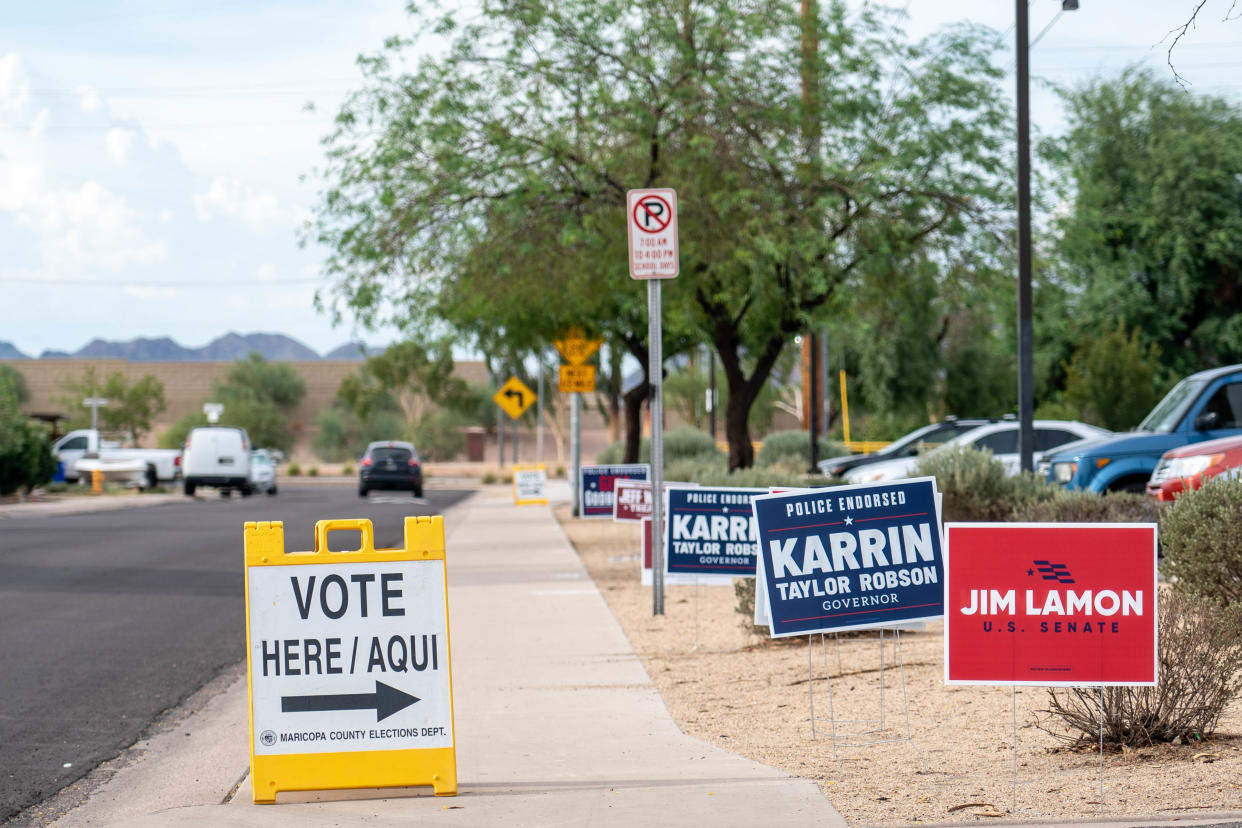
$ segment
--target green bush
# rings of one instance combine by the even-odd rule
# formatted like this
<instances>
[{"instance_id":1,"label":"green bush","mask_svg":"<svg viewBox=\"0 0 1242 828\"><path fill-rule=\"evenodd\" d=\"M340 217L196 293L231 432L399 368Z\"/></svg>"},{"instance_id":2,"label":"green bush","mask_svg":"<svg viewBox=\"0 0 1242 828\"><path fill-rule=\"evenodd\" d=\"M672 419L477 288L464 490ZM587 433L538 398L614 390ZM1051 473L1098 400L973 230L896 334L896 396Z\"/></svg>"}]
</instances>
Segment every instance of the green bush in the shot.
<instances>
[{"instance_id":1,"label":"green bush","mask_svg":"<svg viewBox=\"0 0 1242 828\"><path fill-rule=\"evenodd\" d=\"M56 460L51 452L51 444L44 430L31 422L19 409L20 388L16 381L5 376L0 378L0 495L6 495L24 489L28 492L35 487L50 481L56 470Z\"/></svg>"},{"instance_id":2,"label":"green bush","mask_svg":"<svg viewBox=\"0 0 1242 828\"><path fill-rule=\"evenodd\" d=\"M342 475L347 476L353 475L355 473L355 469L352 463L347 462L342 465L341 472Z\"/></svg>"},{"instance_id":3,"label":"green bush","mask_svg":"<svg viewBox=\"0 0 1242 828\"><path fill-rule=\"evenodd\" d=\"M296 462L290 462L285 473L291 477L301 476L302 472L302 467Z\"/></svg>"},{"instance_id":4,"label":"green bush","mask_svg":"<svg viewBox=\"0 0 1242 828\"><path fill-rule=\"evenodd\" d=\"M445 409L438 409L424 413L414 428L413 432L415 445L424 460L437 461L450 460L462 453L465 447L465 436L459 416Z\"/></svg>"},{"instance_id":5,"label":"green bush","mask_svg":"<svg viewBox=\"0 0 1242 828\"><path fill-rule=\"evenodd\" d=\"M666 466L681 460L697 460L712 461L718 459L723 462L727 456L717 448L710 435L688 426L680 426L664 433L664 462ZM618 441L610 444L597 456L597 464L615 464L623 462L624 452L624 441ZM650 442L648 438L641 438L638 463L650 463Z\"/></svg>"},{"instance_id":6,"label":"green bush","mask_svg":"<svg viewBox=\"0 0 1242 828\"><path fill-rule=\"evenodd\" d=\"M807 432L800 430L788 430L770 434L764 437L756 459L756 467L779 465L803 471L810 467L810 440ZM817 441L819 459L841 456L849 453L844 445L829 440L821 436Z\"/></svg>"},{"instance_id":7,"label":"green bush","mask_svg":"<svg viewBox=\"0 0 1242 828\"><path fill-rule=\"evenodd\" d=\"M693 482L709 486L723 486L765 488L770 486L803 487L811 485L801 472L792 471L781 466L757 467L729 472L726 461L723 457L717 460L683 460L667 464L664 469L665 481ZM816 478L817 483L822 483L822 478Z\"/></svg>"},{"instance_id":8,"label":"green bush","mask_svg":"<svg viewBox=\"0 0 1242 828\"><path fill-rule=\"evenodd\" d=\"M307 473L307 477L318 477L320 472L317 465L313 465L308 468Z\"/></svg>"},{"instance_id":9,"label":"green bush","mask_svg":"<svg viewBox=\"0 0 1242 828\"><path fill-rule=\"evenodd\" d=\"M943 520L948 521L1082 522L1156 522L1159 512L1159 505L1143 495L1115 493L1103 496L1090 492L1066 490L1049 484L1039 475L1025 472L1012 476L1007 474L1003 464L993 458L990 451L952 447L925 455L918 463L916 476L936 476L938 489L943 495Z\"/></svg>"},{"instance_id":10,"label":"green bush","mask_svg":"<svg viewBox=\"0 0 1242 828\"><path fill-rule=\"evenodd\" d=\"M1197 593L1222 604L1242 605L1242 479L1229 479L1219 476L1207 481L1200 489L1185 492L1166 508L1160 522L1161 544L1165 559L1165 572L1179 591Z\"/></svg>"}]
</instances>

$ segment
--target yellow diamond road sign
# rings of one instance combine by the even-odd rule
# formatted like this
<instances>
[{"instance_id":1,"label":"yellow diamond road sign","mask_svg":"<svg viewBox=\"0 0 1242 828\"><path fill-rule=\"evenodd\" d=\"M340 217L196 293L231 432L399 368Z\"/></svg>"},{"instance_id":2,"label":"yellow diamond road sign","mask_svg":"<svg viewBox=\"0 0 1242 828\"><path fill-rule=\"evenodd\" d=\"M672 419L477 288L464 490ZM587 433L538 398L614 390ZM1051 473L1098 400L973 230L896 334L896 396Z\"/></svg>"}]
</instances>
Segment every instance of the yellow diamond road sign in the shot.
<instances>
[{"instance_id":1,"label":"yellow diamond road sign","mask_svg":"<svg viewBox=\"0 0 1242 828\"><path fill-rule=\"evenodd\" d=\"M536 400L536 393L515 376L511 376L493 397L494 401L514 420L518 419Z\"/></svg>"},{"instance_id":2,"label":"yellow diamond road sign","mask_svg":"<svg viewBox=\"0 0 1242 828\"><path fill-rule=\"evenodd\" d=\"M553 342L556 348L570 365L577 366L583 365L598 349L602 343L602 339L586 339L580 331L572 330L564 338Z\"/></svg>"},{"instance_id":3,"label":"yellow diamond road sign","mask_svg":"<svg viewBox=\"0 0 1242 828\"><path fill-rule=\"evenodd\" d=\"M591 365L561 365L559 369L559 379L558 390L565 393L592 393L595 389L595 367Z\"/></svg>"}]
</instances>

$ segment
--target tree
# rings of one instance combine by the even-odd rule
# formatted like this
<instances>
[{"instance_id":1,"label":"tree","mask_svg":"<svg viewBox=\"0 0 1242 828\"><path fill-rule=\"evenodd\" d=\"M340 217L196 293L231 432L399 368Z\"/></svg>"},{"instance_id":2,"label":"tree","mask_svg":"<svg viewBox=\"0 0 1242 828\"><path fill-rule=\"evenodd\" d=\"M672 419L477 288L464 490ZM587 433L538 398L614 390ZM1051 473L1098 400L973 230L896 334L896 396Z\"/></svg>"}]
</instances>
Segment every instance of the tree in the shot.
<instances>
[{"instance_id":1,"label":"tree","mask_svg":"<svg viewBox=\"0 0 1242 828\"><path fill-rule=\"evenodd\" d=\"M91 419L82 404L83 399L90 397L102 397L108 400L108 405L98 410L99 425L105 430L127 433L137 443L143 435L151 430L154 418L164 411L166 407L163 383L151 374L145 374L131 384L122 372L114 371L101 381L94 367L89 365L80 378L65 383L69 393L61 397L61 403L76 414L70 419L70 428L83 428L89 426Z\"/></svg>"},{"instance_id":2,"label":"tree","mask_svg":"<svg viewBox=\"0 0 1242 828\"><path fill-rule=\"evenodd\" d=\"M455 366L451 348L447 341L426 345L413 339L389 345L383 353L368 357L359 373L345 377L338 391L338 397L364 419L376 405L395 402L404 416L407 426L412 428L433 404L455 407L465 407L469 394L467 384L454 374Z\"/></svg>"},{"instance_id":3,"label":"tree","mask_svg":"<svg viewBox=\"0 0 1242 828\"><path fill-rule=\"evenodd\" d=\"M19 408L22 387L9 372L0 372L0 495L7 495L22 489L29 491L51 479L56 467L49 439L43 430L29 421Z\"/></svg>"},{"instance_id":4,"label":"tree","mask_svg":"<svg viewBox=\"0 0 1242 828\"><path fill-rule=\"evenodd\" d=\"M1064 330L1064 350L1116 319L1146 342L1158 345L1165 366L1177 375L1242 359L1242 179L1242 109L1219 98L1192 95L1142 69L1133 69L1112 80L1098 80L1064 93L1071 128L1064 138L1046 143L1047 155L1067 185L1067 209L1054 221L1059 257L1055 264L1068 289L1067 317L1075 322Z\"/></svg>"},{"instance_id":5,"label":"tree","mask_svg":"<svg viewBox=\"0 0 1242 828\"><path fill-rule=\"evenodd\" d=\"M324 268L333 279L332 307L373 322L393 309L409 325L468 319L475 337L519 339L536 347L584 317L646 367L644 290L627 279L624 197L630 187L672 186L679 193L681 277L665 287L665 329L673 336L712 343L729 391L725 423L731 469L753 464L748 415L786 344L877 266L918 249L938 257L993 220L1006 195L1008 117L989 56L996 41L974 30L954 29L914 45L906 42L886 12L868 6L853 15L838 1L813 20L819 47L809 74L821 80L804 102L798 90L802 24L791 4L721 0L532 0L487 6L464 25L452 14L420 15L413 28L450 39L450 44L405 73L399 60L411 42L393 39L387 52L362 61L369 80L341 112L328 145L327 187L318 211L314 234L333 251ZM822 141L804 141L808 118Z\"/></svg>"},{"instance_id":6,"label":"tree","mask_svg":"<svg viewBox=\"0 0 1242 828\"><path fill-rule=\"evenodd\" d=\"M247 431L254 447L267 447L290 451L295 437L288 420L305 394L305 383L290 363L270 363L255 351L246 357L237 359L230 367L223 380L217 380L213 386L211 401L223 404L224 408L217 425L241 427ZM160 445L167 447L180 447L191 429L208 425L206 415L192 411L174 423L160 438Z\"/></svg>"},{"instance_id":7,"label":"tree","mask_svg":"<svg viewBox=\"0 0 1242 828\"><path fill-rule=\"evenodd\" d=\"M1107 326L1098 335L1086 337L1067 366L1064 402L1074 417L1117 431L1133 429L1168 389L1160 363L1160 348L1153 343L1143 347L1138 330L1126 331L1123 323L1117 322L1115 326Z\"/></svg>"}]
</instances>

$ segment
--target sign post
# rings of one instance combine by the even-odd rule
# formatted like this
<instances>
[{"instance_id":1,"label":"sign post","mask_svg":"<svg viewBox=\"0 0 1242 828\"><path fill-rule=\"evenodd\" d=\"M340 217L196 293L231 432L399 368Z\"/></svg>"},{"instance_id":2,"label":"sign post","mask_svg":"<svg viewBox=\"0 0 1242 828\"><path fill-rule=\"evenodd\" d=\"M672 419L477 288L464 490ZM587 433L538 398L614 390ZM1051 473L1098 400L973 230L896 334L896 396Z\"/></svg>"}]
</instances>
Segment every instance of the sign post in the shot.
<instances>
[{"instance_id":1,"label":"sign post","mask_svg":"<svg viewBox=\"0 0 1242 828\"><path fill-rule=\"evenodd\" d=\"M315 551L285 553L282 522L246 522L244 531L251 770L255 803L273 803L280 791L432 785L437 795L456 795L457 787L443 521L438 517L406 517L403 549L375 549L371 520L325 520L315 523ZM327 541L329 531L354 530L362 535L359 550L332 552Z\"/></svg>"},{"instance_id":2,"label":"sign post","mask_svg":"<svg viewBox=\"0 0 1242 828\"><path fill-rule=\"evenodd\" d=\"M627 191L627 232L631 278L648 281L649 341L649 372L651 432L650 443L653 492L663 491L662 378L662 316L661 279L677 277L679 269L676 192L668 187ZM653 615L664 615L663 549L656 543L653 565ZM663 511L660 497L653 499L653 527L663 526Z\"/></svg>"},{"instance_id":3,"label":"sign post","mask_svg":"<svg viewBox=\"0 0 1242 828\"><path fill-rule=\"evenodd\" d=\"M91 430L97 432L98 414L98 408L108 406L108 399L100 397L89 397L83 400L83 405L91 409Z\"/></svg>"}]
</instances>

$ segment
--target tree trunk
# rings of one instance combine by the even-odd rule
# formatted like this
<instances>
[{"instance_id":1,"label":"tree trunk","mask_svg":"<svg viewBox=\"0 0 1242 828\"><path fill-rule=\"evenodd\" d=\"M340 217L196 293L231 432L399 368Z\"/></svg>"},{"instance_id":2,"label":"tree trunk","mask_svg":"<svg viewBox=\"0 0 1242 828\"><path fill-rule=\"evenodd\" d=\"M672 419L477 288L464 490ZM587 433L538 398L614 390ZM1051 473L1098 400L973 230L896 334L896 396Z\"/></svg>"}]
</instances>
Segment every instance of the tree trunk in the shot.
<instances>
[{"instance_id":1,"label":"tree trunk","mask_svg":"<svg viewBox=\"0 0 1242 828\"><path fill-rule=\"evenodd\" d=\"M641 442L642 411L644 403L647 399L650 387L644 371L644 381L624 395L625 425L625 446L623 462L628 463L639 463L639 454Z\"/></svg>"},{"instance_id":2,"label":"tree trunk","mask_svg":"<svg viewBox=\"0 0 1242 828\"><path fill-rule=\"evenodd\" d=\"M731 388L725 414L725 433L729 448L728 455L728 463L730 471L753 466L754 460L754 452L748 429L748 415L753 399L743 401L742 395L737 393Z\"/></svg>"},{"instance_id":3,"label":"tree trunk","mask_svg":"<svg viewBox=\"0 0 1242 828\"><path fill-rule=\"evenodd\" d=\"M726 321L717 323L715 340L729 392L725 415L725 432L729 447L729 471L752 467L754 462L754 452L749 433L748 424L749 411L757 398L784 346L784 334L778 334L771 337L759 353L750 377L744 375L741 363L741 344L734 327Z\"/></svg>"},{"instance_id":4,"label":"tree trunk","mask_svg":"<svg viewBox=\"0 0 1242 828\"><path fill-rule=\"evenodd\" d=\"M607 397L607 403L609 418L609 442L615 442L620 439L621 431L621 388L623 380L622 370L622 352L613 345L609 345L609 377Z\"/></svg>"}]
</instances>

